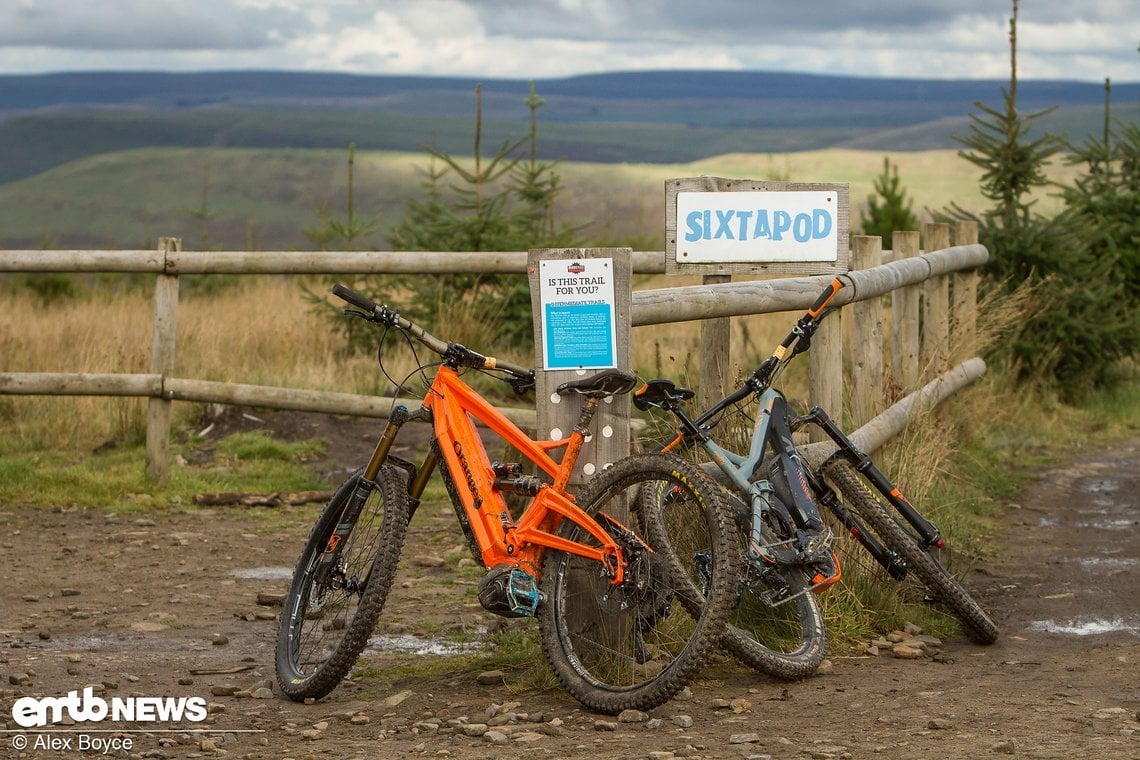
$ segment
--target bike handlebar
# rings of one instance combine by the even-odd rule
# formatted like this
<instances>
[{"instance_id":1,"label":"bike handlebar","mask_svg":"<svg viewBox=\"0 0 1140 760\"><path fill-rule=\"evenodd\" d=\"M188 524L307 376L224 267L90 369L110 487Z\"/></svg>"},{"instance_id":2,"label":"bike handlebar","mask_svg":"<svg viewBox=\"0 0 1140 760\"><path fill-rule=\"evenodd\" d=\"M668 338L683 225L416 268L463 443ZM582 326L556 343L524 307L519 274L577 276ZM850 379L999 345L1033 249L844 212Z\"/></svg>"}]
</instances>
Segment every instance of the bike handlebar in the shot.
<instances>
[{"instance_id":1,"label":"bike handlebar","mask_svg":"<svg viewBox=\"0 0 1140 760\"><path fill-rule=\"evenodd\" d=\"M757 371L752 374L756 378L766 367L770 373L788 356L788 350L798 343L792 355L806 349L825 312L828 305L843 287L843 281L836 276L824 289L813 304L797 321L795 325L782 342L777 346L769 360L765 361Z\"/></svg>"},{"instance_id":2,"label":"bike handlebar","mask_svg":"<svg viewBox=\"0 0 1140 760\"><path fill-rule=\"evenodd\" d=\"M750 374L742 386L715 404L703 413L694 421L697 426L706 425L728 407L770 386L785 359L789 359L801 350L805 350L821 320L827 307L843 287L843 281L837 276L824 289L813 304L797 321L794 327L775 349L772 355ZM788 355L794 344L796 348Z\"/></svg>"},{"instance_id":3,"label":"bike handlebar","mask_svg":"<svg viewBox=\"0 0 1140 760\"><path fill-rule=\"evenodd\" d=\"M533 370L516 364L480 354L458 344L441 340L417 324L410 321L385 305L381 305L366 297L338 283L332 289L333 294L352 305L364 311L370 320L397 328L411 336L445 359L458 365L482 369L496 369L504 371L517 378L533 380Z\"/></svg>"},{"instance_id":4,"label":"bike handlebar","mask_svg":"<svg viewBox=\"0 0 1140 760\"><path fill-rule=\"evenodd\" d=\"M807 310L806 314L817 320L830 302L838 293L843 288L843 282L836 276L821 293L814 304Z\"/></svg>"}]
</instances>

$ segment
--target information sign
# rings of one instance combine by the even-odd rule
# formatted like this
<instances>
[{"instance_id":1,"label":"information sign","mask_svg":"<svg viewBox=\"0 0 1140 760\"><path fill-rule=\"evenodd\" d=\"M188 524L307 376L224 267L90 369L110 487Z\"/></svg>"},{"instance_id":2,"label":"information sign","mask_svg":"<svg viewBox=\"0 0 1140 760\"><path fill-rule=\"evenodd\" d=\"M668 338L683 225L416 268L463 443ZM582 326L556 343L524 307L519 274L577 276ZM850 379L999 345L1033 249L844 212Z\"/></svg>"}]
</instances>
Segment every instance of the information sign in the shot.
<instances>
[{"instance_id":1,"label":"information sign","mask_svg":"<svg viewBox=\"0 0 1140 760\"><path fill-rule=\"evenodd\" d=\"M540 300L542 311L542 329L544 369L549 370L612 368L616 366L616 334L614 312L613 260L609 258L540 260Z\"/></svg>"}]
</instances>

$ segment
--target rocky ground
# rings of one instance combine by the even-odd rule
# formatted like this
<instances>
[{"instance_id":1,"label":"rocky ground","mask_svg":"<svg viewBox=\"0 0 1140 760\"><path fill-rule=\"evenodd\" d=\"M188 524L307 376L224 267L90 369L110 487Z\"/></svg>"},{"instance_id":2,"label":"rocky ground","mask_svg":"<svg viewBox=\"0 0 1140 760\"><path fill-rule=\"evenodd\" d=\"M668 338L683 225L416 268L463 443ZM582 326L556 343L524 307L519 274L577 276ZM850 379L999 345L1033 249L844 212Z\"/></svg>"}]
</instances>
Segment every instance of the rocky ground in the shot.
<instances>
[{"instance_id":1,"label":"rocky ground","mask_svg":"<svg viewBox=\"0 0 1140 760\"><path fill-rule=\"evenodd\" d=\"M68 757L87 752L139 758L213 757L268 758L503 757L518 754L556 758L970 758L993 755L1033 758L1140 757L1140 593L1136 582L1140 553L1140 441L1045 471L1009 510L1000 534L1002 560L973 570L965 585L992 611L1004 634L992 647L912 636L903 658L886 639L867 652L833 656L821 673L798 684L775 682L722 659L678 698L651 712L607 716L590 713L558 688L536 688L534 680L428 652L478 644L483 630L497 619L483 613L473 596L476 577L447 504L427 504L413 521L411 539L420 548L421 562L406 562L361 675L317 704L295 704L279 696L272 679L276 611L265 594L280 593L318 507L178 509L115 514L75 505L53 510L0 505L0 724L0 757ZM12 716L19 698L62 697L87 688L98 698L196 697L206 704L203 721L61 722L42 729L21 729ZM361 447L364 434L341 425L348 447Z\"/></svg>"}]
</instances>

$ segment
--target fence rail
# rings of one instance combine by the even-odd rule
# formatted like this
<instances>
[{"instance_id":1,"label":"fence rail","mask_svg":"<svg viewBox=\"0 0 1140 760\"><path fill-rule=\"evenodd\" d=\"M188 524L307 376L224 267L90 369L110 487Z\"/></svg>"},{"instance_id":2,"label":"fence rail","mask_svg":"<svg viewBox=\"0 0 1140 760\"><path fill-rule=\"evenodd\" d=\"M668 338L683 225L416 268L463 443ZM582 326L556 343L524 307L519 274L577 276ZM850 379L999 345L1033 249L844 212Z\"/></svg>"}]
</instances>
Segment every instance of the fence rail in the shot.
<instances>
[{"instance_id":1,"label":"fence rail","mask_svg":"<svg viewBox=\"0 0 1140 760\"><path fill-rule=\"evenodd\" d=\"M159 250L9 250L0 255L0 272L32 272L198 274L444 274L449 273L524 274L527 270L527 252L403 252L381 251L368 252L228 251L183 251L172 245L166 251L160 246ZM633 270L638 273L657 274L665 272L664 252L632 252Z\"/></svg>"},{"instance_id":2,"label":"fence rail","mask_svg":"<svg viewBox=\"0 0 1140 760\"><path fill-rule=\"evenodd\" d=\"M526 273L528 252L489 253L413 252L183 252L177 239L163 238L157 251L6 251L0 254L0 272L127 272L156 274L151 372L146 374L107 374L76 372L30 373L0 372L0 394L120 396L148 397L147 474L160 482L168 477L170 405L173 400L233 404L374 417L387 417L394 402L389 398L323 391L215 382L174 377L174 363L179 274L289 274ZM919 253L917 233L895 233L895 260L883 265L880 239L855 237L855 269L845 275L851 285L836 298L836 305L870 304L855 317L859 358L852 363L852 420L869 451L893 437L924 404L935 403L984 374L984 361L972 358L949 371L952 332L959 342L975 330L976 269L987 260L987 249L977 244L977 227L961 222L953 229L957 244L951 247L949 225L929 224L922 229L930 251ZM633 327L798 310L808 307L831 275L660 288L633 292L630 313ZM809 394L842 421L842 334L838 318L823 322L809 354ZM911 394L881 415L884 319L881 296L893 293L891 358L893 374ZM715 344L702 343L701 352L713 357L708 366L718 368L720 388L702 388L704 395L724 389L729 365L727 329ZM630 259L635 273L665 272L664 252L633 252ZM537 416L533 407L503 410L516 424L533 428ZM921 389L917 387L924 366L928 376L946 374L947 381L934 380Z\"/></svg>"}]
</instances>

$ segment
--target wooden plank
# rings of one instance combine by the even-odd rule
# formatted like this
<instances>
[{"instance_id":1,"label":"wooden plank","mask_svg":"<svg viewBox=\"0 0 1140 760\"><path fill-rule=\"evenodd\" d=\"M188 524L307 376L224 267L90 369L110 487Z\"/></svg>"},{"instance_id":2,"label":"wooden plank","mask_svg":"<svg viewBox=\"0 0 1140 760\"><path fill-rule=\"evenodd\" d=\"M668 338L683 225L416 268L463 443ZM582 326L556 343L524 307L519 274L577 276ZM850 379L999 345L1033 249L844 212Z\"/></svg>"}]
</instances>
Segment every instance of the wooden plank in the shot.
<instances>
[{"instance_id":1,"label":"wooden plank","mask_svg":"<svg viewBox=\"0 0 1140 760\"><path fill-rule=\"evenodd\" d=\"M81 373L0 373L0 393L18 395L110 396L126 396L131 397L160 396L162 392L162 376L155 374L125 374Z\"/></svg>"},{"instance_id":2,"label":"wooden plank","mask_svg":"<svg viewBox=\"0 0 1140 760\"><path fill-rule=\"evenodd\" d=\"M179 279L177 275L161 273L156 276L151 362L150 367L151 373L165 377L173 374L175 363L175 348L178 302ZM146 439L146 473L149 480L162 485L169 478L169 443L171 427L172 409L170 400L161 396L148 399ZM160 238L159 249L165 257L176 254L180 247L180 241L173 238Z\"/></svg>"},{"instance_id":3,"label":"wooden plank","mask_svg":"<svg viewBox=\"0 0 1140 760\"><path fill-rule=\"evenodd\" d=\"M48 373L0 373L0 394L110 397L115 396L164 398L175 401L224 404L376 418L387 418L393 406L393 398L337 392L165 377L156 374ZM534 429L536 418L534 409L499 407L500 412L524 429Z\"/></svg>"},{"instance_id":4,"label":"wooden plank","mask_svg":"<svg viewBox=\"0 0 1140 760\"><path fill-rule=\"evenodd\" d=\"M977 352L977 295L980 277L977 269L956 272L951 278L951 356L958 359L972 355ZM953 234L953 242L957 245L976 245L978 241L978 223L971 220L960 220L955 223Z\"/></svg>"},{"instance_id":5,"label":"wooden plank","mask_svg":"<svg viewBox=\"0 0 1140 760\"><path fill-rule=\"evenodd\" d=\"M803 310L810 306L833 275L814 276L641 290L633 293L633 326L639 326L720 317ZM961 246L842 275L851 286L840 291L833 304L844 305L858 300L879 296L905 285L920 283L934 272L942 273L979 266L986 261L988 254L984 246Z\"/></svg>"},{"instance_id":6,"label":"wooden plank","mask_svg":"<svg viewBox=\"0 0 1140 760\"><path fill-rule=\"evenodd\" d=\"M337 251L320 252L292 251L176 251L165 257L162 251L147 250L101 251L97 250L9 250L0 254L0 272L133 272L179 274L371 274L526 273L527 252ZM638 273L657 274L665 272L664 251L639 251L631 253L633 270Z\"/></svg>"},{"instance_id":7,"label":"wooden plank","mask_svg":"<svg viewBox=\"0 0 1140 760\"><path fill-rule=\"evenodd\" d=\"M809 397L811 404L819 404L838 425L842 426L844 417L843 400L843 324L844 311L840 310L833 313L820 323L808 352L809 370ZM810 440L821 440L826 434L815 425L809 428Z\"/></svg>"},{"instance_id":8,"label":"wooden plank","mask_svg":"<svg viewBox=\"0 0 1140 760\"><path fill-rule=\"evenodd\" d=\"M919 377L920 325L920 304L921 288L911 283L892 291L892 376L895 383L906 392L917 388ZM918 256L920 248L920 234L916 231L893 231L892 238L896 259L900 263Z\"/></svg>"},{"instance_id":9,"label":"wooden plank","mask_svg":"<svg viewBox=\"0 0 1140 760\"><path fill-rule=\"evenodd\" d=\"M923 283L923 336L920 358L925 371L930 376L938 375L946 369L949 359L949 278L935 274ZM944 250L950 248L949 225L944 223L928 223L923 225L923 241L928 252Z\"/></svg>"},{"instance_id":10,"label":"wooden plank","mask_svg":"<svg viewBox=\"0 0 1140 760\"><path fill-rule=\"evenodd\" d=\"M883 319L884 311L880 295L853 303L852 308L852 353L851 424L860 425L872 419L877 412L883 397ZM852 241L852 264L855 270L869 269L880 265L882 256L881 236L855 236Z\"/></svg>"},{"instance_id":11,"label":"wooden plank","mask_svg":"<svg viewBox=\"0 0 1140 760\"><path fill-rule=\"evenodd\" d=\"M149 250L10 250L0 253L0 272L125 272L158 273L165 271L162 251Z\"/></svg>"},{"instance_id":12,"label":"wooden plank","mask_svg":"<svg viewBox=\"0 0 1140 760\"><path fill-rule=\"evenodd\" d=\"M613 260L617 367L631 372L632 363L630 350L631 280L630 250L625 248L534 249L529 252L528 263L531 285L536 353L536 387L537 439L559 439L569 434L578 419L582 402L579 396L559 397L554 391L561 383L586 377L592 372L588 370L543 370L544 352L538 275L541 261L551 259L566 260L592 258L608 258ZM630 450L630 397L625 395L600 404L592 424L593 434L583 446L571 484L578 486L596 472L628 455Z\"/></svg>"}]
</instances>

